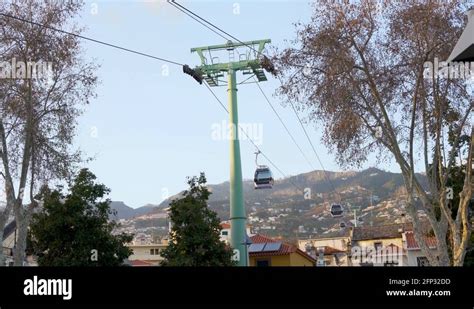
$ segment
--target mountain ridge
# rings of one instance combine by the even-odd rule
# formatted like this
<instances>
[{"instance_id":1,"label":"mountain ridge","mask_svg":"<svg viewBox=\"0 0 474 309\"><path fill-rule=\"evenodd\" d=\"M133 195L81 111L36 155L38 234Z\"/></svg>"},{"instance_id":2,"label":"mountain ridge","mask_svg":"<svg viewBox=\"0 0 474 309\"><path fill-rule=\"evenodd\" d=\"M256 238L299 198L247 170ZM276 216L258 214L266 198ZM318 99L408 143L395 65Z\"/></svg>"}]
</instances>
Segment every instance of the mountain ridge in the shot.
<instances>
[{"instance_id":1,"label":"mountain ridge","mask_svg":"<svg viewBox=\"0 0 474 309\"><path fill-rule=\"evenodd\" d=\"M403 185L403 179L402 174L385 171L374 166L360 171L328 171L316 170L276 180L272 190L254 190L252 180L244 180L244 197L247 208L257 203L270 205L296 201L305 202L302 190L310 189L312 202L321 202L329 200L337 201L337 197L345 188L354 187L360 187L361 192L365 190L378 199L386 199L398 191ZM172 200L178 198L184 190L156 205L150 204L134 209L121 202L113 201L111 207L118 211L117 218L122 220L149 214L162 213L169 205ZM216 184L207 184L211 194L209 201L209 205L223 220L228 219L229 195L229 181ZM422 184L426 186L426 177L420 172L417 176ZM323 197L318 199L318 195Z\"/></svg>"},{"instance_id":2,"label":"mountain ridge","mask_svg":"<svg viewBox=\"0 0 474 309\"><path fill-rule=\"evenodd\" d=\"M157 207L158 205L151 204L149 203L143 206L137 208L133 208L127 205L122 201L111 201L110 205L109 205L112 210L116 211L115 215L112 214L110 217L112 219L130 219L136 217L138 217L144 215L153 211L153 209Z\"/></svg>"}]
</instances>

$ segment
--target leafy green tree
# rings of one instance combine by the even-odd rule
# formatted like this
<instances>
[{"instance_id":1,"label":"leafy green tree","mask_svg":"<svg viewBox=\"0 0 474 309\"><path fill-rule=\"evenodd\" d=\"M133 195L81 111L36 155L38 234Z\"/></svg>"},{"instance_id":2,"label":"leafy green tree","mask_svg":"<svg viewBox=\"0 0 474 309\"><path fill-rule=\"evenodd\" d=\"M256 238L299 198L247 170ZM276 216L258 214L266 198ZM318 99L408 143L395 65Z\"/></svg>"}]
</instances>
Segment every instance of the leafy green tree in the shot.
<instances>
[{"instance_id":1,"label":"leafy green tree","mask_svg":"<svg viewBox=\"0 0 474 309\"><path fill-rule=\"evenodd\" d=\"M74 145L74 138L77 134L77 121L87 105L95 96L95 90L98 83L97 73L98 65L86 59L81 39L77 36L47 29L14 18L23 19L42 24L49 28L68 29L79 36L84 29L77 24L78 17L83 10L85 3L80 0L57 1L14 0L0 2L0 12L5 15L0 17L0 52L2 64L16 61L18 70L12 70L4 65L0 72L0 160L1 170L0 185L4 194L5 208L0 211L0 239L10 216L14 215L17 226L16 243L13 253L14 265L21 266L24 260L27 234L31 216L39 205L33 197L38 194L42 184L62 179L70 179L78 165L86 159ZM4 265L5 257L0 249L0 266Z\"/></svg>"},{"instance_id":2,"label":"leafy green tree","mask_svg":"<svg viewBox=\"0 0 474 309\"><path fill-rule=\"evenodd\" d=\"M44 186L40 192L38 198L44 204L41 212L34 214L30 228L29 251L38 256L38 262L40 266L119 266L133 252L124 244L131 241L134 236L124 233L114 236L113 231L118 224L114 221L109 221L109 215L113 213L109 205L111 200L104 198L110 191L106 186L95 182L96 176L87 169L82 169L79 173L70 187L68 195L64 195L60 187L54 191Z\"/></svg>"},{"instance_id":3,"label":"leafy green tree","mask_svg":"<svg viewBox=\"0 0 474 309\"><path fill-rule=\"evenodd\" d=\"M162 264L164 266L230 266L235 264L231 261L232 253L231 249L220 240L220 222L215 212L209 209L207 203L210 193L206 186L206 179L203 172L199 177L193 177L188 179L189 189L183 193L182 197L171 202L170 207L170 219L172 223L172 227L169 246L163 251L162 255L165 259Z\"/></svg>"}]
</instances>

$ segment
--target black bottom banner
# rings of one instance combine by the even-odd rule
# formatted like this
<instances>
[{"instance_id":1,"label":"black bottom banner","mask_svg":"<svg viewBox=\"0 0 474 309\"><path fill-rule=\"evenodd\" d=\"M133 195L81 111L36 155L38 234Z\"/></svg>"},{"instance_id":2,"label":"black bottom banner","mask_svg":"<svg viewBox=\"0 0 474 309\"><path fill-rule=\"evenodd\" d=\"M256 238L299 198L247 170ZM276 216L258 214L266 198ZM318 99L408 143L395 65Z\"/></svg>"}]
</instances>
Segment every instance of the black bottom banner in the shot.
<instances>
[{"instance_id":1,"label":"black bottom banner","mask_svg":"<svg viewBox=\"0 0 474 309\"><path fill-rule=\"evenodd\" d=\"M120 304L124 305L153 304L273 304L290 305L303 304L369 306L381 305L403 307L407 305L427 305L431 308L453 304L458 308L473 308L474 300L474 268L392 267L341 267L281 268L277 267L265 268L181 268L147 267L91 268L53 268L31 267L26 268L6 267L0 269L0 309L23 308L27 305L67 308L85 305Z\"/></svg>"}]
</instances>

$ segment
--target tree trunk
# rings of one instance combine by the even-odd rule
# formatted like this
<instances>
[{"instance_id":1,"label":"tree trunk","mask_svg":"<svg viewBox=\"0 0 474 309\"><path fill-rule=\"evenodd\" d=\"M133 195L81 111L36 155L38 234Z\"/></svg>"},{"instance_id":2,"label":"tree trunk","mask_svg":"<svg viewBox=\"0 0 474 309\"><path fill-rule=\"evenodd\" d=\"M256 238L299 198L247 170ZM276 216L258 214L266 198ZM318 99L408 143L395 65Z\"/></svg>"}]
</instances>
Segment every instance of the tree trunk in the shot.
<instances>
[{"instance_id":1,"label":"tree trunk","mask_svg":"<svg viewBox=\"0 0 474 309\"><path fill-rule=\"evenodd\" d=\"M17 240L14 252L14 265L17 266L23 266L24 264L26 253L25 254L26 248L26 241L28 229L28 223L25 217L23 219L19 225L18 223L17 230Z\"/></svg>"},{"instance_id":2,"label":"tree trunk","mask_svg":"<svg viewBox=\"0 0 474 309\"><path fill-rule=\"evenodd\" d=\"M29 225L31 217L31 212L30 208L22 208L17 211L15 215L17 222L17 239L15 248L14 253L14 266L23 266L26 256L26 245L28 230Z\"/></svg>"},{"instance_id":3,"label":"tree trunk","mask_svg":"<svg viewBox=\"0 0 474 309\"><path fill-rule=\"evenodd\" d=\"M474 179L472 176L472 170L474 166L474 127L471 132L471 138L468 158L466 164L466 174L463 189L461 193L456 221L455 238L459 244L453 248L453 266L463 266L467 248L471 235L471 225L469 221L469 206L472 199L472 195L474 188Z\"/></svg>"},{"instance_id":4,"label":"tree trunk","mask_svg":"<svg viewBox=\"0 0 474 309\"><path fill-rule=\"evenodd\" d=\"M11 207L11 202L8 201L8 198L7 200L7 205L5 209L1 215L0 216L0 241L1 245L0 252L0 267L5 266L6 266L6 258L4 254L3 245L4 229L7 223L10 216L12 205Z\"/></svg>"},{"instance_id":5,"label":"tree trunk","mask_svg":"<svg viewBox=\"0 0 474 309\"><path fill-rule=\"evenodd\" d=\"M5 213L4 215L3 213L0 219L0 239L2 244L0 252L0 267L2 266L6 266L6 261L3 248L3 241L4 229L6 221L3 217L4 217Z\"/></svg>"}]
</instances>

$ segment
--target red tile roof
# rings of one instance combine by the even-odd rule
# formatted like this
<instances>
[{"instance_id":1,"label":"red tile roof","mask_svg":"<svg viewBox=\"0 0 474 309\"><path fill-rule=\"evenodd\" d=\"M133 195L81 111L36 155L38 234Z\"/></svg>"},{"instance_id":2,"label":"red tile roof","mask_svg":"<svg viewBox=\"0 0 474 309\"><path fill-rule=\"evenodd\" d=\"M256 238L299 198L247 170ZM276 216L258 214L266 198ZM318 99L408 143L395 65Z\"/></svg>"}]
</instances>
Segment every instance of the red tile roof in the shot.
<instances>
[{"instance_id":1,"label":"red tile roof","mask_svg":"<svg viewBox=\"0 0 474 309\"><path fill-rule=\"evenodd\" d=\"M402 231L411 230L413 225L409 224L388 224L390 225L373 226L369 226L355 227L353 230L352 240L356 241L377 239L384 239L401 238Z\"/></svg>"},{"instance_id":2,"label":"red tile roof","mask_svg":"<svg viewBox=\"0 0 474 309\"><path fill-rule=\"evenodd\" d=\"M407 247L408 250L419 250L420 248L418 244L415 239L413 231L408 231L404 234L406 235ZM425 236L424 239L429 248L433 249L437 247L437 244L436 237L432 236Z\"/></svg>"},{"instance_id":3,"label":"red tile roof","mask_svg":"<svg viewBox=\"0 0 474 309\"><path fill-rule=\"evenodd\" d=\"M154 266L154 264L146 261L140 260L133 260L131 261L130 262L131 266L139 267L140 266Z\"/></svg>"},{"instance_id":4,"label":"red tile roof","mask_svg":"<svg viewBox=\"0 0 474 309\"><path fill-rule=\"evenodd\" d=\"M257 234L250 237L253 244L254 243L264 243L273 242L277 242L277 241L273 239L266 236L259 234Z\"/></svg>"},{"instance_id":5,"label":"red tile roof","mask_svg":"<svg viewBox=\"0 0 474 309\"><path fill-rule=\"evenodd\" d=\"M225 222L221 222L223 223L220 223L221 228L224 229L230 229L231 227L230 223Z\"/></svg>"},{"instance_id":6,"label":"red tile roof","mask_svg":"<svg viewBox=\"0 0 474 309\"><path fill-rule=\"evenodd\" d=\"M418 250L421 248L420 247L416 241L412 231L405 233L407 240L407 249L410 250ZM426 245L430 248L435 249L439 243L436 241L436 237L432 236L426 236L424 237Z\"/></svg>"},{"instance_id":7,"label":"red tile roof","mask_svg":"<svg viewBox=\"0 0 474 309\"><path fill-rule=\"evenodd\" d=\"M257 257L268 256L272 256L287 255L292 253L296 253L301 255L305 257L315 263L316 261L315 259L305 252L301 250L294 245L287 243L282 242L282 244L279 250L270 252L250 252L248 256ZM250 237L253 244L254 243L268 243L281 242L280 240L276 240L266 236L259 234L257 234Z\"/></svg>"},{"instance_id":8,"label":"red tile roof","mask_svg":"<svg viewBox=\"0 0 474 309\"><path fill-rule=\"evenodd\" d=\"M345 251L328 246L324 246L324 255L331 255L339 253L345 253ZM321 248L323 247L319 247L317 248Z\"/></svg>"}]
</instances>

